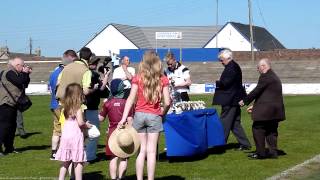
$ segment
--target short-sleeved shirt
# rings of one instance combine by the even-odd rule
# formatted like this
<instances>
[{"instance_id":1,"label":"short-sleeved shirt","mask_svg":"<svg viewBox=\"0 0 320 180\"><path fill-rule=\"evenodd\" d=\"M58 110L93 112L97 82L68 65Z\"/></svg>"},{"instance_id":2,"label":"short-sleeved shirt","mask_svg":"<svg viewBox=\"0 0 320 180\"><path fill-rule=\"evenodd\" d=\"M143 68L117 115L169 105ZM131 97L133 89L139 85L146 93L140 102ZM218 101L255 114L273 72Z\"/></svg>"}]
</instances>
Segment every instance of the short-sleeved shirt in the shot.
<instances>
[{"instance_id":1,"label":"short-sleeved shirt","mask_svg":"<svg viewBox=\"0 0 320 180\"><path fill-rule=\"evenodd\" d=\"M109 128L112 129L115 127L117 127L118 122L121 120L124 110L126 101L126 99L118 98L112 98L108 100L103 104L102 109L100 113L100 116L104 117L108 116L109 122ZM129 113L128 117L132 117L133 115L133 111L132 109Z\"/></svg>"},{"instance_id":2,"label":"short-sleeved shirt","mask_svg":"<svg viewBox=\"0 0 320 180\"><path fill-rule=\"evenodd\" d=\"M49 80L49 85L48 83L51 93L51 99L50 108L53 109L57 109L59 105L59 104L56 98L56 87L58 79L59 74L60 74L63 69L63 66L60 66L56 68L55 69L51 74Z\"/></svg>"},{"instance_id":3,"label":"short-sleeved shirt","mask_svg":"<svg viewBox=\"0 0 320 180\"><path fill-rule=\"evenodd\" d=\"M145 98L143 94L143 90L144 86L142 81L141 80L139 75L135 76L134 76L132 80L132 84L136 84L138 87L137 97L137 101L135 109L135 112L141 112L154 114L158 115L162 115L161 113L161 109L160 102L161 104L161 99L159 99L156 103L150 102L148 102ZM166 76L162 76L161 79L161 92L163 88L163 87L167 87L169 85L169 81L167 77Z\"/></svg>"},{"instance_id":4,"label":"short-sleeved shirt","mask_svg":"<svg viewBox=\"0 0 320 180\"><path fill-rule=\"evenodd\" d=\"M112 79L122 79L125 86L125 89L130 89L131 87L131 83L126 77L126 75L121 65L120 67L119 67L114 70ZM127 69L129 73L133 76L135 75L135 69L131 67L128 67Z\"/></svg>"},{"instance_id":5,"label":"short-sleeved shirt","mask_svg":"<svg viewBox=\"0 0 320 180\"><path fill-rule=\"evenodd\" d=\"M186 79L190 78L190 70L185 66L178 62L177 65L176 69L174 71L170 71L168 68L165 70L165 74L168 78L170 81L174 81L179 84L186 81ZM182 92L187 92L189 91L189 87L176 87L175 89L176 91L181 93Z\"/></svg>"},{"instance_id":6,"label":"short-sleeved shirt","mask_svg":"<svg viewBox=\"0 0 320 180\"><path fill-rule=\"evenodd\" d=\"M112 57L112 61L111 61L113 64L113 66L119 66L120 61L117 57L116 55L112 55L111 59Z\"/></svg>"}]
</instances>

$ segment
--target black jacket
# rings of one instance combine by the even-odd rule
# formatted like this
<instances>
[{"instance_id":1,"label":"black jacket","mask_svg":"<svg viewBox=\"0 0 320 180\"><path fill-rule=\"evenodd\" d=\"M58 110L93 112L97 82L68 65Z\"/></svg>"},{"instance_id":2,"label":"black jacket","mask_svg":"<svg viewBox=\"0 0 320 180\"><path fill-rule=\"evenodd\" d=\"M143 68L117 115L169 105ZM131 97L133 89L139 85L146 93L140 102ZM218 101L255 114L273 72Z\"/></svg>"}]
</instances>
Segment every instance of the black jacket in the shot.
<instances>
[{"instance_id":1,"label":"black jacket","mask_svg":"<svg viewBox=\"0 0 320 180\"><path fill-rule=\"evenodd\" d=\"M261 121L276 120L278 121L285 120L285 110L283 100L282 89L282 85L280 80L276 74L272 70L268 70L265 74L261 74L257 86L249 94L245 99L244 97L244 103L247 105L254 101L253 107L252 118L255 121Z\"/></svg>"},{"instance_id":2,"label":"black jacket","mask_svg":"<svg viewBox=\"0 0 320 180\"><path fill-rule=\"evenodd\" d=\"M86 105L88 110L99 110L100 98L107 98L109 95L109 91L106 87L106 89L102 91L99 89L93 92L86 96ZM90 87L91 89L93 88L95 84L99 84L99 88L101 88L102 82L101 82L99 73L98 73L95 71L91 71L92 73L91 83Z\"/></svg>"},{"instance_id":3,"label":"black jacket","mask_svg":"<svg viewBox=\"0 0 320 180\"><path fill-rule=\"evenodd\" d=\"M213 105L232 106L238 106L238 102L243 99L246 95L245 89L244 88L242 84L242 72L240 66L233 60L226 65L224 70L221 75L220 79L216 82L216 87L214 96L213 101Z\"/></svg>"}]
</instances>

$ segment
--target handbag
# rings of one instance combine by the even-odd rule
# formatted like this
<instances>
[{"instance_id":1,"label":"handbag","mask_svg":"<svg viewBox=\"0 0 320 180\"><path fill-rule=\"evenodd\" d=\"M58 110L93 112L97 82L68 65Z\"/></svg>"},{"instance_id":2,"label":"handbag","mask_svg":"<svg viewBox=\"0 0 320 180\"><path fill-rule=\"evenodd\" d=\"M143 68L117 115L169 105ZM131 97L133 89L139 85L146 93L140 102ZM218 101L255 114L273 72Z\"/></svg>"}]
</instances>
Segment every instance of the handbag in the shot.
<instances>
[{"instance_id":1,"label":"handbag","mask_svg":"<svg viewBox=\"0 0 320 180\"><path fill-rule=\"evenodd\" d=\"M92 127L88 130L88 134L90 139L96 138L100 136L100 132L98 128L94 125L92 125Z\"/></svg>"},{"instance_id":2,"label":"handbag","mask_svg":"<svg viewBox=\"0 0 320 180\"><path fill-rule=\"evenodd\" d=\"M25 91L23 87L23 91L18 99L19 100L15 100L15 99L11 93L8 89L4 84L2 81L2 76L3 72L2 71L0 76L2 85L12 99L16 104L17 109L21 112L23 112L29 109L32 105L32 103L30 99L25 93Z\"/></svg>"}]
</instances>

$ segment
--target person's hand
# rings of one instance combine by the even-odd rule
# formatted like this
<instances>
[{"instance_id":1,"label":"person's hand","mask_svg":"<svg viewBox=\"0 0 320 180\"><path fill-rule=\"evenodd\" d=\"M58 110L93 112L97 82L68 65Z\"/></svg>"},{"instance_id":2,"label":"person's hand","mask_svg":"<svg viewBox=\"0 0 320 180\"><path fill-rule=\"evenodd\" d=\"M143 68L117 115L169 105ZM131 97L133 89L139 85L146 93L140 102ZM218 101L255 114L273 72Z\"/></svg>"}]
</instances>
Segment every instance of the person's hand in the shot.
<instances>
[{"instance_id":1,"label":"person's hand","mask_svg":"<svg viewBox=\"0 0 320 180\"><path fill-rule=\"evenodd\" d=\"M99 84L98 83L94 85L93 89L96 90L99 88Z\"/></svg>"},{"instance_id":2,"label":"person's hand","mask_svg":"<svg viewBox=\"0 0 320 180\"><path fill-rule=\"evenodd\" d=\"M247 108L247 111L250 115L252 113L253 107L254 106L251 106Z\"/></svg>"},{"instance_id":3,"label":"person's hand","mask_svg":"<svg viewBox=\"0 0 320 180\"><path fill-rule=\"evenodd\" d=\"M123 64L122 63L122 68L125 70L127 70L127 65Z\"/></svg>"},{"instance_id":4,"label":"person's hand","mask_svg":"<svg viewBox=\"0 0 320 180\"><path fill-rule=\"evenodd\" d=\"M32 71L32 69L28 66L24 66L22 70L22 72L30 74Z\"/></svg>"},{"instance_id":5,"label":"person's hand","mask_svg":"<svg viewBox=\"0 0 320 180\"><path fill-rule=\"evenodd\" d=\"M87 128L89 128L89 129L93 126L88 120L86 123Z\"/></svg>"},{"instance_id":6,"label":"person's hand","mask_svg":"<svg viewBox=\"0 0 320 180\"><path fill-rule=\"evenodd\" d=\"M245 105L242 99L240 102L239 100L239 105L242 107Z\"/></svg>"},{"instance_id":7,"label":"person's hand","mask_svg":"<svg viewBox=\"0 0 320 180\"><path fill-rule=\"evenodd\" d=\"M127 120L123 120L123 119L119 122L118 123L117 128L120 129L123 127L126 121Z\"/></svg>"}]
</instances>

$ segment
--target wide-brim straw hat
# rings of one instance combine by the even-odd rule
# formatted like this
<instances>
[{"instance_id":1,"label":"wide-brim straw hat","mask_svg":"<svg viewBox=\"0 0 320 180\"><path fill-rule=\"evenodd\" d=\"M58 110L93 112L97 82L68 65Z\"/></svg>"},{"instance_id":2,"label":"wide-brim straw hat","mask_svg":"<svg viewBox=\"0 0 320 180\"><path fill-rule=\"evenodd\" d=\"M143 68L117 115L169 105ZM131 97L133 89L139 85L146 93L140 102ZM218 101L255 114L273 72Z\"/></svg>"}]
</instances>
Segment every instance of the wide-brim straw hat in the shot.
<instances>
[{"instance_id":1,"label":"wide-brim straw hat","mask_svg":"<svg viewBox=\"0 0 320 180\"><path fill-rule=\"evenodd\" d=\"M112 153L118 157L122 158L126 158L131 156L135 154L138 150L140 146L140 142L138 134L136 130L131 126L127 124L122 127L123 128L118 128L114 130L112 134L110 136L108 142L109 147Z\"/></svg>"}]
</instances>

